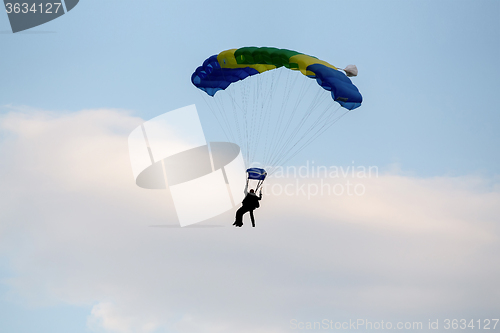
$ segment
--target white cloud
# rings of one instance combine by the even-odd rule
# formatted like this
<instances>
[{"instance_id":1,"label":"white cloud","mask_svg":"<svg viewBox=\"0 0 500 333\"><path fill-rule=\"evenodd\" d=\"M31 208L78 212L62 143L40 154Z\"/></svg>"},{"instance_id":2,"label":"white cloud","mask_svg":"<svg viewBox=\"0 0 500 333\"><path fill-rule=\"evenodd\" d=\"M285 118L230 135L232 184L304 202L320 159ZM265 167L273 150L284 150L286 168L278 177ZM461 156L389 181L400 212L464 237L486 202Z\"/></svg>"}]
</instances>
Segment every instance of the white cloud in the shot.
<instances>
[{"instance_id":1,"label":"white cloud","mask_svg":"<svg viewBox=\"0 0 500 333\"><path fill-rule=\"evenodd\" d=\"M292 318L305 321L359 317L389 320L425 320L447 315L468 316L498 313L499 280L499 236L500 190L494 181L477 176L421 178L390 174L368 179L348 179L365 187L365 195L266 196L256 213L257 228L232 228L233 211L213 219L206 224L222 224L228 228L152 228L148 226L176 223L171 201L166 191L145 190L135 186L128 156L127 136L142 120L120 110L86 110L74 113L60 114L29 110L15 110L0 116L0 221L0 252L12 264L13 278L7 282L27 301L94 305L87 324L94 330L112 332L153 332L168 329L173 332L287 332ZM296 179L275 179L274 184L293 184ZM319 179L306 179L303 184L321 184ZM333 184L347 179L332 179Z\"/></svg>"},{"instance_id":2,"label":"white cloud","mask_svg":"<svg viewBox=\"0 0 500 333\"><path fill-rule=\"evenodd\" d=\"M123 310L116 307L113 303L107 302L100 302L92 308L88 321L88 325L92 330L97 331L102 330L112 332L134 332L147 333L152 332L158 328L159 324L153 320L148 322L148 318L141 317L137 318L134 313L126 313L127 309Z\"/></svg>"}]
</instances>

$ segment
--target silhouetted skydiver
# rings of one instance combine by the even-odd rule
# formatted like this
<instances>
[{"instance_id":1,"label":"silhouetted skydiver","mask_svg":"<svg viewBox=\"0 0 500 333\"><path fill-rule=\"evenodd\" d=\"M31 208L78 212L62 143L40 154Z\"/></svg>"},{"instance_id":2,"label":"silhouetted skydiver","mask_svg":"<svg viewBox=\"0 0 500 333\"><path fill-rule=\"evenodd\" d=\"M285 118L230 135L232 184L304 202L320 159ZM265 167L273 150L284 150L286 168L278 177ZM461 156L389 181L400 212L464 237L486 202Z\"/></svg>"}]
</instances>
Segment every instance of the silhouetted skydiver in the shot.
<instances>
[{"instance_id":1,"label":"silhouetted skydiver","mask_svg":"<svg viewBox=\"0 0 500 333\"><path fill-rule=\"evenodd\" d=\"M260 207L259 200L263 199L262 198L262 189L258 197L252 188L248 193L248 183L244 189L245 197L242 203L242 207L237 210L234 224L237 227L241 227L243 224L243 215L249 211L252 224L252 227L255 227L255 222L253 212L253 210Z\"/></svg>"}]
</instances>

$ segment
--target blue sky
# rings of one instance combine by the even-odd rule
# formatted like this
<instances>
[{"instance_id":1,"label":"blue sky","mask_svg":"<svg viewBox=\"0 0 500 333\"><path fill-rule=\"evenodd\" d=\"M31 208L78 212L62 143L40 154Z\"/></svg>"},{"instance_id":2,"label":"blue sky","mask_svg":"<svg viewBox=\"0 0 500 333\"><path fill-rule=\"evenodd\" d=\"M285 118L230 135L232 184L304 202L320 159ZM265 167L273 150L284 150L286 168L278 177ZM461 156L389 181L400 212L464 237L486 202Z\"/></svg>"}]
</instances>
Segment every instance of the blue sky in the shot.
<instances>
[{"instance_id":1,"label":"blue sky","mask_svg":"<svg viewBox=\"0 0 500 333\"><path fill-rule=\"evenodd\" d=\"M224 49L250 45L269 45L293 49L312 54L342 66L355 63L361 72L354 82L364 95L364 106L323 137L322 141L330 142L337 153L335 159L324 162L340 164L351 163L386 165L399 162L403 168L421 175L481 172L491 175L497 172L498 156L492 153L500 143L495 131L500 120L493 95L498 91L499 55L498 3L494 1L411 1L402 3L397 1L354 1L346 2L316 1L306 4L299 2L255 2L253 6L226 5L219 3L150 1L136 5L132 2L114 1L86 2L78 5L78 10L50 23L18 35L2 34L3 51L1 104L25 105L60 111L74 111L86 108L106 107L127 109L144 118L150 118L165 111L198 101L199 93L193 90L189 78L194 69L207 57ZM1 22L3 31L10 29L5 15ZM313 154L305 153L297 158L303 161ZM39 31L54 32L45 34L32 34Z\"/></svg>"},{"instance_id":2,"label":"blue sky","mask_svg":"<svg viewBox=\"0 0 500 333\"><path fill-rule=\"evenodd\" d=\"M129 116L146 120L165 112L194 103L198 105L208 139L218 136L218 125L201 106L203 101L190 81L191 74L207 57L226 49L247 46L271 46L295 50L317 56L339 67L356 63L360 74L352 80L364 96L363 104L288 163L298 165L309 159L327 165L376 165L381 170L423 179L443 177L481 177L476 183L489 189L497 186L500 162L498 153L500 118L497 96L500 85L500 1L488 1L254 1L250 3L219 1L172 1L86 0L59 19L21 33L11 34L6 13L0 16L0 114L5 115L17 108L42 110L56 117L93 109L129 110ZM72 301L52 295L40 305L31 305L31 297L17 299L15 288L4 284L0 289L0 331L9 332L87 332L86 320L96 301ZM16 266L17 251L6 246L2 253L0 278L7 279L24 275ZM10 211L0 224L10 225L21 217ZM127 126L117 125L118 131L126 131ZM27 200L24 209L29 209L31 201ZM1 160L10 161L8 155Z\"/></svg>"}]
</instances>

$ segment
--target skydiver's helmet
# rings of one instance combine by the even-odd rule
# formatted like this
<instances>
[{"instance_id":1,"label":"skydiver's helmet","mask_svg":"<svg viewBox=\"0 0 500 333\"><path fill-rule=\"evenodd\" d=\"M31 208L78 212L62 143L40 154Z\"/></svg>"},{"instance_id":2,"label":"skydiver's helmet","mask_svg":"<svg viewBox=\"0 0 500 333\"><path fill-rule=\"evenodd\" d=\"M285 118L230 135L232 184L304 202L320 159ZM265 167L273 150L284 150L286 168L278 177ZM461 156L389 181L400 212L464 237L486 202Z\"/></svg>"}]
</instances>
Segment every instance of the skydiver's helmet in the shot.
<instances>
[{"instance_id":1,"label":"skydiver's helmet","mask_svg":"<svg viewBox=\"0 0 500 333\"><path fill-rule=\"evenodd\" d=\"M254 193L254 190L252 189L250 189L250 193Z\"/></svg>"}]
</instances>

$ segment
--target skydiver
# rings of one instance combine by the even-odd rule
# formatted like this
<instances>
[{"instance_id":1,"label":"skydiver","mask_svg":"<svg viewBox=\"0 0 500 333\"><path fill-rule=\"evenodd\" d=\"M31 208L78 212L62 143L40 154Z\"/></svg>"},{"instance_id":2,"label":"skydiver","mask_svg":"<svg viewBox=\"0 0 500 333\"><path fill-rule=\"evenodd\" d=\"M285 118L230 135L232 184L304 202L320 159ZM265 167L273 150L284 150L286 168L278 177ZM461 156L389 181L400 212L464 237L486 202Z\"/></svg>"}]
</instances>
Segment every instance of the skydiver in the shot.
<instances>
[{"instance_id":1,"label":"skydiver","mask_svg":"<svg viewBox=\"0 0 500 333\"><path fill-rule=\"evenodd\" d=\"M258 197L252 188L250 192L248 192L248 183L247 183L244 190L245 196L244 200L242 202L242 207L239 208L236 213L234 225L237 227L241 227L243 224L243 215L249 211L252 224L252 227L255 227L255 222L253 212L253 210L260 207L259 200L263 199L262 198L262 188Z\"/></svg>"}]
</instances>

